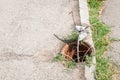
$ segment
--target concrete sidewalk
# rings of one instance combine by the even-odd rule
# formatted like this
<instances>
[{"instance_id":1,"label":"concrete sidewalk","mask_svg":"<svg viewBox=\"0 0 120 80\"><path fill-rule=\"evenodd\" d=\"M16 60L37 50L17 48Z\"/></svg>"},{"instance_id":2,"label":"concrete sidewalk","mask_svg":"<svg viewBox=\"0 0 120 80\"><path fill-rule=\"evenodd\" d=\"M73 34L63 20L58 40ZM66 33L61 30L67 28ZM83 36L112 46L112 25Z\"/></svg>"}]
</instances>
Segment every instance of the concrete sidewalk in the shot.
<instances>
[{"instance_id":1,"label":"concrete sidewalk","mask_svg":"<svg viewBox=\"0 0 120 80\"><path fill-rule=\"evenodd\" d=\"M66 71L64 66L62 64L55 62L50 62L53 58L59 51L63 43L54 37L53 34L55 34L61 37L65 37L65 35L69 34L73 29L73 21L72 16L73 15L69 14L72 10L71 11L72 4L70 0L0 0L0 80L80 80L78 79L84 80L81 78L85 75L80 74L83 73L81 68L81 73L79 71L76 67L75 69L68 71Z\"/></svg>"},{"instance_id":2,"label":"concrete sidewalk","mask_svg":"<svg viewBox=\"0 0 120 80\"><path fill-rule=\"evenodd\" d=\"M103 10L103 14L101 18L101 19L103 22L111 27L111 31L109 35L110 37L111 38L120 39L120 0L107 0L104 5L105 7L104 12ZM106 55L108 56L106 57L110 57L111 62L117 66L118 67L118 71L120 71L120 41L117 41L112 43L111 42L109 50ZM120 80L120 74L119 74L116 80Z\"/></svg>"},{"instance_id":3,"label":"concrete sidewalk","mask_svg":"<svg viewBox=\"0 0 120 80\"><path fill-rule=\"evenodd\" d=\"M65 35L69 34L73 27L73 23L72 16L68 14L71 12L71 5L69 1L70 0L60 0L62 1L56 0L52 1L46 0L27 0L23 1L19 0L9 0L11 1L5 0L0 0L0 52L4 54L4 53L11 52L17 54L31 55L35 55L37 53L42 55L42 53L47 55L47 53L52 51L52 53L57 53L58 48L60 41L53 36L53 34L56 34L62 37ZM54 49L56 51L54 52L53 51Z\"/></svg>"}]
</instances>

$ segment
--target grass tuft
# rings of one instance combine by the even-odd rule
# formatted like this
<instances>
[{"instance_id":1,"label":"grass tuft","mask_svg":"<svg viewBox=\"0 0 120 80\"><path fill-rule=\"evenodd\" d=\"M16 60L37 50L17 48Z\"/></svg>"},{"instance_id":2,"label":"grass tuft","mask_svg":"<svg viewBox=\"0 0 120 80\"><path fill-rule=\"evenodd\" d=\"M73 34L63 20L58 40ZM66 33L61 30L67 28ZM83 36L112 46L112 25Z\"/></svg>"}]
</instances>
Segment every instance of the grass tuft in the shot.
<instances>
[{"instance_id":1,"label":"grass tuft","mask_svg":"<svg viewBox=\"0 0 120 80\"><path fill-rule=\"evenodd\" d=\"M108 43L109 45L108 39L105 38L107 38L107 34L108 34L110 30L109 27L102 23L98 18L99 14L99 10L101 6L101 5L104 0L88 0L88 2L90 10L89 13L90 11L90 22L92 26L93 36L93 38L96 50L96 80L112 80L112 76L114 71L112 70L110 64L109 60L104 57L104 53L107 49Z\"/></svg>"},{"instance_id":2,"label":"grass tuft","mask_svg":"<svg viewBox=\"0 0 120 80\"><path fill-rule=\"evenodd\" d=\"M76 67L76 62L71 60L70 61L66 61L66 59L61 55L63 54L58 53L56 57L53 58L53 61L59 62L59 61L64 63L62 64L64 64L66 68L70 68L71 69L75 67Z\"/></svg>"},{"instance_id":3,"label":"grass tuft","mask_svg":"<svg viewBox=\"0 0 120 80\"><path fill-rule=\"evenodd\" d=\"M72 68L76 67L76 62L72 61L67 61L65 65L67 68Z\"/></svg>"},{"instance_id":4,"label":"grass tuft","mask_svg":"<svg viewBox=\"0 0 120 80\"><path fill-rule=\"evenodd\" d=\"M61 55L63 54L58 53L56 57L53 58L53 61L62 61L66 59Z\"/></svg>"},{"instance_id":5,"label":"grass tuft","mask_svg":"<svg viewBox=\"0 0 120 80\"><path fill-rule=\"evenodd\" d=\"M77 41L78 37L78 32L77 31L73 31L67 36L68 37L63 39L68 43L72 43L71 42Z\"/></svg>"}]
</instances>

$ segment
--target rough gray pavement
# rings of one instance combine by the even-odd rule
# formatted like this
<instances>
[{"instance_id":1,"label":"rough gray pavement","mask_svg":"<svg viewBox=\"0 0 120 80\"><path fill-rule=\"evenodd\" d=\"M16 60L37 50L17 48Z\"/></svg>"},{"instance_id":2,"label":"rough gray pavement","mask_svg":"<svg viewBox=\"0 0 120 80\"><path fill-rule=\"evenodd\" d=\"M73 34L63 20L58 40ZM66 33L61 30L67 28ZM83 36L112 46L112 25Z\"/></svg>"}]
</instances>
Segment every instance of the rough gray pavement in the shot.
<instances>
[{"instance_id":1,"label":"rough gray pavement","mask_svg":"<svg viewBox=\"0 0 120 80\"><path fill-rule=\"evenodd\" d=\"M120 0L107 0L104 5L105 7L105 8L102 15L101 19L103 22L111 27L111 31L109 35L110 37L111 38L120 39ZM110 44L109 52L108 50L107 55L110 59L111 61L112 62L117 66L119 71L120 71L120 41L117 41ZM120 73L119 76L118 75L117 80L120 80Z\"/></svg>"},{"instance_id":2,"label":"rough gray pavement","mask_svg":"<svg viewBox=\"0 0 120 80\"><path fill-rule=\"evenodd\" d=\"M21 60L17 59L19 60L14 59L5 61L1 60L0 63L0 80L79 80L79 74L77 69L66 71L68 70L65 70L64 66L60 64L53 62L55 63L49 62L38 62L32 61L32 60L28 58L29 59L19 59Z\"/></svg>"},{"instance_id":3,"label":"rough gray pavement","mask_svg":"<svg viewBox=\"0 0 120 80\"><path fill-rule=\"evenodd\" d=\"M23 1L19 0L9 0L11 1L5 0L0 0L0 52L1 52L0 54L4 53L11 52L18 54L34 55L36 53L45 53L55 50L59 45L60 41L53 36L53 34L62 35L68 34L73 26L73 21L71 15L69 15L69 13L71 10L70 4L69 0L64 0L60 1L56 0L52 1L46 0L27 0Z\"/></svg>"},{"instance_id":4,"label":"rough gray pavement","mask_svg":"<svg viewBox=\"0 0 120 80\"><path fill-rule=\"evenodd\" d=\"M73 15L69 14L72 10L71 11L72 3L68 0L23 0L0 0L0 80L79 80L81 76L79 70L76 68L72 70L68 71L66 71L64 66L60 63L54 62L50 62L53 58L59 51L63 43L54 37L53 34L55 34L61 37L65 37L65 35L69 34L73 29L73 21L72 16ZM82 74L82 70L81 68L81 72Z\"/></svg>"}]
</instances>

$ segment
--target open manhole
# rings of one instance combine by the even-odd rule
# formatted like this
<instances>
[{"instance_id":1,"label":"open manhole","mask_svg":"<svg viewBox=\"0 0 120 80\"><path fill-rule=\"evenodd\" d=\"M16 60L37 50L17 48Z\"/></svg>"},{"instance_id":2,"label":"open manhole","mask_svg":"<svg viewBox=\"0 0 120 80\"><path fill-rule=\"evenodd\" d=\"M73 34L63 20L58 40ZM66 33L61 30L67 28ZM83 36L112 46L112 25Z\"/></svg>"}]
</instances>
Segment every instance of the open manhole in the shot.
<instances>
[{"instance_id":1,"label":"open manhole","mask_svg":"<svg viewBox=\"0 0 120 80\"><path fill-rule=\"evenodd\" d=\"M73 42L70 42L72 43L66 44L64 45L61 51L62 55L68 60L72 60L71 59L75 61L75 62L79 62L78 61L77 57L78 59L77 54L77 41ZM80 42L79 47L79 59L80 57L79 61L82 62L86 61L86 56L90 56L93 51L92 50L91 46L89 45L85 42Z\"/></svg>"}]
</instances>

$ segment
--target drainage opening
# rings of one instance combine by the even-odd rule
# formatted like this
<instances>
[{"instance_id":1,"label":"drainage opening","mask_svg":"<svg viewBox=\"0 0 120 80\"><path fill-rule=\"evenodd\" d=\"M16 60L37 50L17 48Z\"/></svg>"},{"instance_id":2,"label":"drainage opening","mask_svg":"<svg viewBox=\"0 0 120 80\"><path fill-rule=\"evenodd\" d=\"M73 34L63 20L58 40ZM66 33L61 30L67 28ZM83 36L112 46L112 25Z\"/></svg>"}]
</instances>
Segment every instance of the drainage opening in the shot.
<instances>
[{"instance_id":1,"label":"drainage opening","mask_svg":"<svg viewBox=\"0 0 120 80\"><path fill-rule=\"evenodd\" d=\"M76 62L78 62L77 55L77 40L76 42L72 42L68 44L65 44L61 51L61 52L65 57L67 60L71 60L71 59L75 61ZM79 59L80 57L79 61L82 62L86 61L86 56L90 56L92 52L92 50L91 46L84 42L80 42L79 49Z\"/></svg>"}]
</instances>

